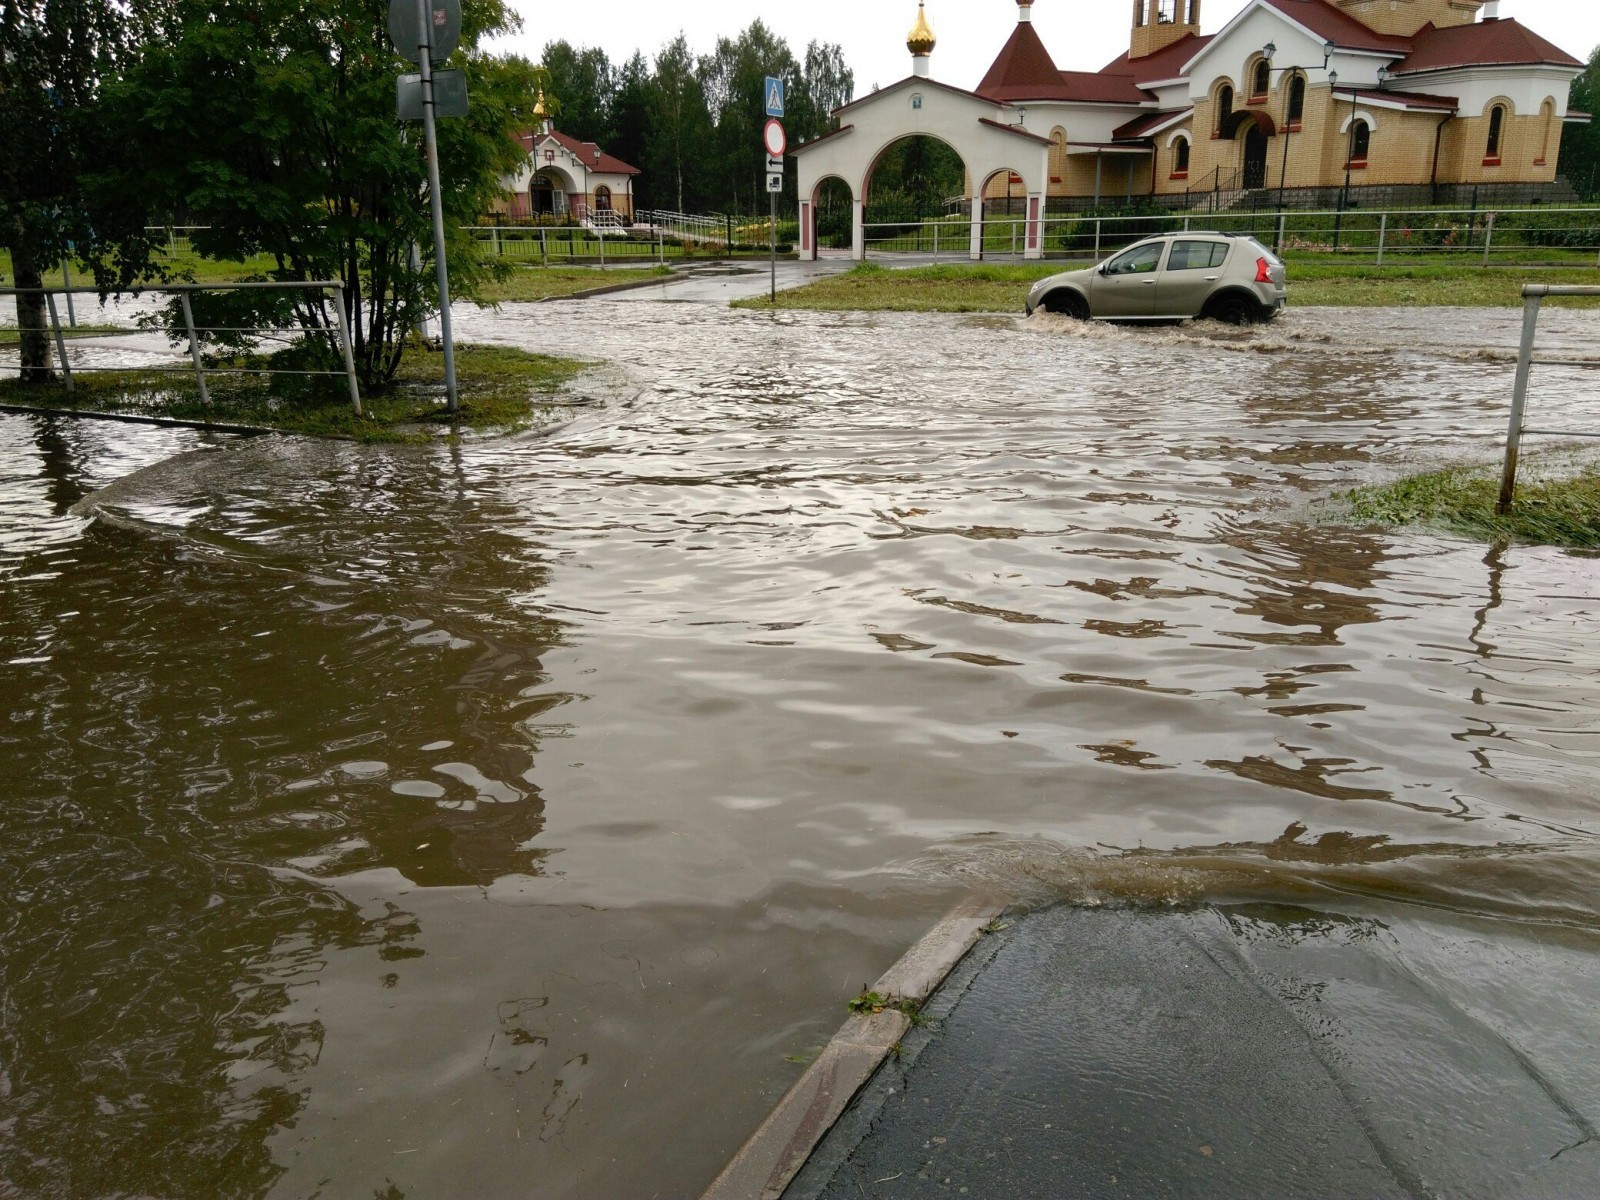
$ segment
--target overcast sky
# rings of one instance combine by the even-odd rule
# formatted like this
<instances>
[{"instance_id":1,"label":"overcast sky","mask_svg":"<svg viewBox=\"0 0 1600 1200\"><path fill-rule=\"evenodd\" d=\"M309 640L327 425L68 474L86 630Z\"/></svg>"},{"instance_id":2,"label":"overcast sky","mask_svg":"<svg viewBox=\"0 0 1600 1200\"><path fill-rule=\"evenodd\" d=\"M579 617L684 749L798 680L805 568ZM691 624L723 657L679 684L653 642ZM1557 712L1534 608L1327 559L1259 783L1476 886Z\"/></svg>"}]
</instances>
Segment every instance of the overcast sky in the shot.
<instances>
[{"instance_id":1,"label":"overcast sky","mask_svg":"<svg viewBox=\"0 0 1600 1200\"><path fill-rule=\"evenodd\" d=\"M811 40L840 43L856 78L858 95L911 74L905 38L915 18L916 0L693 0L689 4L660 0L592 0L588 3L555 3L550 0L509 0L524 18L524 34L497 44L535 58L546 43L560 38L581 46L600 46L617 63L641 48L650 58L681 30L696 52L707 52L719 36L732 36L758 17L787 41L798 55ZM968 89L977 84L1016 23L1015 0L927 0L928 15L939 42L932 61L933 77ZM1132 6L1124 0L1036 0L1035 23L1061 69L1097 70L1127 48ZM1501 16L1515 18L1585 61L1600 42L1600 4L1593 0L1501 0ZM1244 8L1246 0L1206 0L1202 32L1213 33Z\"/></svg>"}]
</instances>

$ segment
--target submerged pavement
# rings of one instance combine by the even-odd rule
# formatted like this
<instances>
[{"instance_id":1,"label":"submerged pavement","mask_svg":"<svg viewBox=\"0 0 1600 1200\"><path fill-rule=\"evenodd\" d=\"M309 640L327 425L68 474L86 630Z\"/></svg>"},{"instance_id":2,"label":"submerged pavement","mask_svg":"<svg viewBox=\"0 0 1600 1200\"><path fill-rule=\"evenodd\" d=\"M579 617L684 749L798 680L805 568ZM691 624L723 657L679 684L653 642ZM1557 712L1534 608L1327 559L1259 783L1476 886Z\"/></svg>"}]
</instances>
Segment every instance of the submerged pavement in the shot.
<instances>
[{"instance_id":1,"label":"submerged pavement","mask_svg":"<svg viewBox=\"0 0 1600 1200\"><path fill-rule=\"evenodd\" d=\"M1600 1024L1582 997L1596 982L1592 951L1555 930L1533 931L1522 945L1490 945L1469 920L1360 916L1257 904L1176 912L1057 907L1029 915L980 942L925 1008L930 1022L912 1031L814 1151L784 1200L967 1195L988 1199L1049 1197L1573 1197L1594 1195L1600 1183L1600 1086L1591 1052Z\"/></svg>"}]
</instances>

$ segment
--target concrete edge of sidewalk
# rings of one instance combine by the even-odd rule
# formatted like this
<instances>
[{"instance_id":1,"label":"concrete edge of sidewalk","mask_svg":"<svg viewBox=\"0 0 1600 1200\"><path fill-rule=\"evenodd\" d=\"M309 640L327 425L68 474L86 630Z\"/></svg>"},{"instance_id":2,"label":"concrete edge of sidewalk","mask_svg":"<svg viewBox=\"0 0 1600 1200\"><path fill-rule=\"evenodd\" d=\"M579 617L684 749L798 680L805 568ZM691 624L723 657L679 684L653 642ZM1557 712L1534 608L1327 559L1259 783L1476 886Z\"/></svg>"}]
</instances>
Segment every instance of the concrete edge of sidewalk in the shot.
<instances>
[{"instance_id":1,"label":"concrete edge of sidewalk","mask_svg":"<svg viewBox=\"0 0 1600 1200\"><path fill-rule=\"evenodd\" d=\"M901 1011L887 1009L881 1013L851 1016L821 1053L706 1190L700 1200L778 1200L825 1135L911 1027L911 1020ZM884 996L924 1003L977 942L985 929L1005 911L1008 902L973 898L957 906L916 943L871 989Z\"/></svg>"},{"instance_id":2,"label":"concrete edge of sidewalk","mask_svg":"<svg viewBox=\"0 0 1600 1200\"><path fill-rule=\"evenodd\" d=\"M677 265L667 265L668 274L657 274L645 279L632 280L620 283L605 285L567 294L546 297L536 303L547 304L585 300L622 292L662 285L683 273L685 269ZM652 262L651 267L662 265Z\"/></svg>"},{"instance_id":3,"label":"concrete edge of sidewalk","mask_svg":"<svg viewBox=\"0 0 1600 1200\"><path fill-rule=\"evenodd\" d=\"M767 260L730 258L724 259L713 258L704 260L684 260L667 264L651 262L649 266L665 266L668 274L658 274L650 278L606 285L567 294L547 297L536 303L557 303L591 299L628 291L663 285L678 277L691 274L697 270L752 261L757 267L765 267Z\"/></svg>"},{"instance_id":4,"label":"concrete edge of sidewalk","mask_svg":"<svg viewBox=\"0 0 1600 1200\"><path fill-rule=\"evenodd\" d=\"M261 436L286 433L286 431L249 425L121 413L82 409L2 403L0 412L19 415L75 417L122 423L168 428L192 429L204 432L216 432L249 436Z\"/></svg>"}]
</instances>

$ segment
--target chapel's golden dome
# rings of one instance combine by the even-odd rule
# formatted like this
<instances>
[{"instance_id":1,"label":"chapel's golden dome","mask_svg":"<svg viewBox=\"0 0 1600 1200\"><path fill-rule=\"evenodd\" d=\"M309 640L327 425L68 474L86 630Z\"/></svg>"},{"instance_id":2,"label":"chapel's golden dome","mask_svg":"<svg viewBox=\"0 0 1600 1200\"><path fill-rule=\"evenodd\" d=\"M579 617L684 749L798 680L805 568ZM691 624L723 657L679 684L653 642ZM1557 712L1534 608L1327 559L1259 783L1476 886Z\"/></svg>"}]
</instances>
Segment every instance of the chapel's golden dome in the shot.
<instances>
[{"instance_id":1,"label":"chapel's golden dome","mask_svg":"<svg viewBox=\"0 0 1600 1200\"><path fill-rule=\"evenodd\" d=\"M536 103L533 114L535 117L542 118L548 116L545 95L541 86L538 91Z\"/></svg>"},{"instance_id":2,"label":"chapel's golden dome","mask_svg":"<svg viewBox=\"0 0 1600 1200\"><path fill-rule=\"evenodd\" d=\"M919 10L916 22L908 36L907 46L914 57L929 57L936 46L936 39L933 31L927 20L924 8L925 0L919 0Z\"/></svg>"}]
</instances>

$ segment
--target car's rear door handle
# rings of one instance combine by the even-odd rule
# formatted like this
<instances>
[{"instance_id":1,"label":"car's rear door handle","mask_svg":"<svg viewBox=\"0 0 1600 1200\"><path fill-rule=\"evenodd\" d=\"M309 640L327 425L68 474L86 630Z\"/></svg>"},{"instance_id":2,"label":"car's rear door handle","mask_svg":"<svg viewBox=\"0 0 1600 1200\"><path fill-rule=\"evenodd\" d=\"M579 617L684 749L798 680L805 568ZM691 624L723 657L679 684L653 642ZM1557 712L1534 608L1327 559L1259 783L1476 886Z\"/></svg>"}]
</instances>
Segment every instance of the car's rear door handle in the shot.
<instances>
[{"instance_id":1,"label":"car's rear door handle","mask_svg":"<svg viewBox=\"0 0 1600 1200\"><path fill-rule=\"evenodd\" d=\"M1219 279L1219 275L1214 275L1205 277L1205 281L1210 282L1214 282Z\"/></svg>"},{"instance_id":2,"label":"car's rear door handle","mask_svg":"<svg viewBox=\"0 0 1600 1200\"><path fill-rule=\"evenodd\" d=\"M1150 280L1143 280L1144 285L1149 286L1155 286L1156 281L1152 279Z\"/></svg>"}]
</instances>

